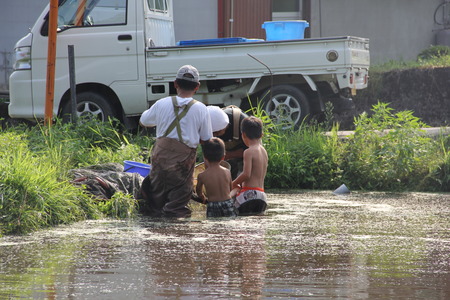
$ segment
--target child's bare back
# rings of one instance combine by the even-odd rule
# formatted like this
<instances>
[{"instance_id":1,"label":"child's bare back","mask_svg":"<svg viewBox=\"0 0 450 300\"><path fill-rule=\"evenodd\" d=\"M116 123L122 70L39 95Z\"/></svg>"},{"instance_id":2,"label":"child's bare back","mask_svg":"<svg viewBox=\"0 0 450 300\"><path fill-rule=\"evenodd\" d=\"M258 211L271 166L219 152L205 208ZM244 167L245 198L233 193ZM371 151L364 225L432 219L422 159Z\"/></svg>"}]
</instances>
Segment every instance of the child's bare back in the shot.
<instances>
[{"instance_id":1,"label":"child's bare back","mask_svg":"<svg viewBox=\"0 0 450 300\"><path fill-rule=\"evenodd\" d=\"M261 120L254 117L248 117L242 121L242 137L248 149L245 150L243 154L243 171L233 182L233 189L247 187L264 189L264 180L266 175L268 162L268 157L267 152L263 146L261 141L262 135L262 124Z\"/></svg>"},{"instance_id":2,"label":"child's bare back","mask_svg":"<svg viewBox=\"0 0 450 300\"><path fill-rule=\"evenodd\" d=\"M213 137L202 145L203 154L206 166L206 170L201 173L197 176L197 183L196 190L197 194L204 202L208 201L207 206L207 217L228 217L237 216L237 212L230 194L232 182L231 174L230 170L222 166L221 163L225 156L225 145L223 141L217 137ZM203 190L204 187L206 191L206 196Z\"/></svg>"},{"instance_id":3,"label":"child's bare back","mask_svg":"<svg viewBox=\"0 0 450 300\"><path fill-rule=\"evenodd\" d=\"M247 178L241 183L241 186L254 187L264 189L264 180L266 175L268 162L268 156L266 151L259 141L253 145L250 145L249 148L244 151L244 164L243 173L248 174Z\"/></svg>"},{"instance_id":4,"label":"child's bare back","mask_svg":"<svg viewBox=\"0 0 450 300\"><path fill-rule=\"evenodd\" d=\"M197 178L197 193L201 198L202 194L205 201L207 196L207 202L215 202L224 201L230 199L231 184L232 182L230 169L229 171L227 168L221 166L220 163L213 163L209 162L209 164L204 172L200 173ZM206 198L203 193L202 189L204 185L206 192Z\"/></svg>"}]
</instances>

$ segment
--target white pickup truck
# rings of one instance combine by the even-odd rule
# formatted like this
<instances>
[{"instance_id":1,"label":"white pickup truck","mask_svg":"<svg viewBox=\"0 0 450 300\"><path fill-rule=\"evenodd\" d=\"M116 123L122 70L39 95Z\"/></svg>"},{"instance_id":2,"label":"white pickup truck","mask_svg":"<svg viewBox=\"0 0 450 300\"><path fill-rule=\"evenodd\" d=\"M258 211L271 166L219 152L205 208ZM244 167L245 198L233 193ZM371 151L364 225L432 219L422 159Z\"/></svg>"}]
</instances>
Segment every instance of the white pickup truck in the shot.
<instances>
[{"instance_id":1,"label":"white pickup truck","mask_svg":"<svg viewBox=\"0 0 450 300\"><path fill-rule=\"evenodd\" d=\"M359 90L367 87L369 64L369 42L367 38L351 37L266 41L240 38L232 38L175 42L171 4L171 0L59 0L58 17L57 49L53 111L55 116L69 115L71 110L68 53L68 45L74 45L78 115L92 114L104 121L109 116L115 117L131 128L136 126L139 115L158 99L175 93L173 82L177 69L184 64L194 65L200 72L201 87L195 98L209 105L237 105L244 109L258 103L277 121L296 126L307 116L323 112L325 101L333 101L335 109L339 109ZM18 41L15 48L16 58L13 72L10 77L10 94L9 115L13 118L36 119L44 118L45 107L49 6L42 13L28 35Z\"/></svg>"}]
</instances>

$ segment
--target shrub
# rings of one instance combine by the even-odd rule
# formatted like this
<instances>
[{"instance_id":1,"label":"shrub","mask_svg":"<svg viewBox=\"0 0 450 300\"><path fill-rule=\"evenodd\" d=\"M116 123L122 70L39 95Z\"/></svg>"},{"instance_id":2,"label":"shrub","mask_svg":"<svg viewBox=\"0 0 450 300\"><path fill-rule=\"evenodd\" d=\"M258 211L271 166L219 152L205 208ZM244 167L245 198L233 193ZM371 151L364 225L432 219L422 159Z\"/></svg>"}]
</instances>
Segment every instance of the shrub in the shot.
<instances>
[{"instance_id":1,"label":"shrub","mask_svg":"<svg viewBox=\"0 0 450 300\"><path fill-rule=\"evenodd\" d=\"M429 167L436 163L436 144L428 137L424 136L421 128L426 126L417 118L413 116L411 111L405 111L393 114L387 103L379 103L373 107L373 114L370 118L365 112L355 120L355 133L349 140L346 150L346 155L342 167L344 171L344 177L359 189L372 190L401 190L410 189L418 185L420 181L429 171Z\"/></svg>"},{"instance_id":2,"label":"shrub","mask_svg":"<svg viewBox=\"0 0 450 300\"><path fill-rule=\"evenodd\" d=\"M417 57L418 61L424 61L445 56L449 56L450 54L450 47L442 45L435 45L437 46L432 46L420 52Z\"/></svg>"}]
</instances>

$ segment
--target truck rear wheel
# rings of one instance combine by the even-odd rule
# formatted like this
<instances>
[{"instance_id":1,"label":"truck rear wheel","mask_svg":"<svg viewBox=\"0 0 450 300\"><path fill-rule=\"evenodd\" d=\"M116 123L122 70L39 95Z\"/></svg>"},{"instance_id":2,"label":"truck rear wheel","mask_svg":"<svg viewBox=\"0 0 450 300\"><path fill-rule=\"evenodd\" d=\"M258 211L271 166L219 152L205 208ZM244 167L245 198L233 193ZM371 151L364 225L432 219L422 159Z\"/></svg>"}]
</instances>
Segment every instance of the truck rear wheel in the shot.
<instances>
[{"instance_id":1,"label":"truck rear wheel","mask_svg":"<svg viewBox=\"0 0 450 300\"><path fill-rule=\"evenodd\" d=\"M275 124L281 124L283 129L292 128L298 128L302 122L310 113L310 107L307 99L303 92L294 86L286 85L273 86L272 94L268 91L263 102L263 108Z\"/></svg>"},{"instance_id":2,"label":"truck rear wheel","mask_svg":"<svg viewBox=\"0 0 450 300\"><path fill-rule=\"evenodd\" d=\"M105 97L97 93L91 92L82 92L77 95L77 115L79 119L97 120L102 122L106 121L110 118L116 117L114 109L112 107L105 98ZM69 100L64 106L62 110L62 115L63 121L68 122L71 118L71 103Z\"/></svg>"}]
</instances>

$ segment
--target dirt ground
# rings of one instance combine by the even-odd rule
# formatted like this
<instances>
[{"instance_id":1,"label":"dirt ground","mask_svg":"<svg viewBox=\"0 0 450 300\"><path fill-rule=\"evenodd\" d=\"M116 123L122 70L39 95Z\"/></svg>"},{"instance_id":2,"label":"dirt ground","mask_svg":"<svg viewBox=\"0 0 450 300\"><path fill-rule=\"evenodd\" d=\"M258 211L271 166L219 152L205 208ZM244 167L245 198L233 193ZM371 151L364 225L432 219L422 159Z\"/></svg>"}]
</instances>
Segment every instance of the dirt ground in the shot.
<instances>
[{"instance_id":1,"label":"dirt ground","mask_svg":"<svg viewBox=\"0 0 450 300\"><path fill-rule=\"evenodd\" d=\"M428 68L424 69L397 70L385 73L378 78L369 78L369 88L362 91L353 99L355 106L354 110L335 116L336 121L340 121L342 130L353 130L353 116L356 116L365 111L370 113L372 106L378 102L390 103L390 107L394 109L394 113L399 111L408 110L412 111L414 116L419 117L423 122L432 127L450 126L450 68Z\"/></svg>"}]
</instances>

